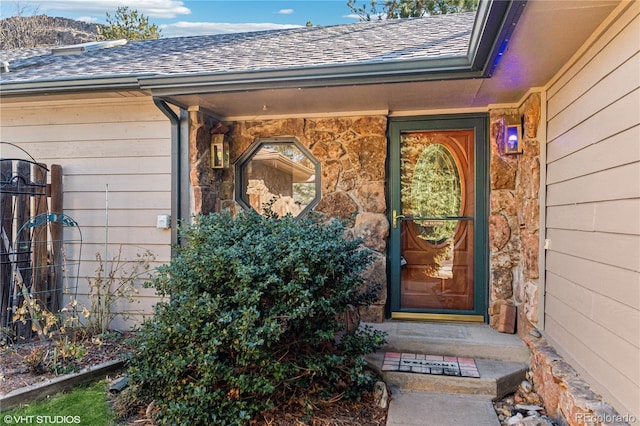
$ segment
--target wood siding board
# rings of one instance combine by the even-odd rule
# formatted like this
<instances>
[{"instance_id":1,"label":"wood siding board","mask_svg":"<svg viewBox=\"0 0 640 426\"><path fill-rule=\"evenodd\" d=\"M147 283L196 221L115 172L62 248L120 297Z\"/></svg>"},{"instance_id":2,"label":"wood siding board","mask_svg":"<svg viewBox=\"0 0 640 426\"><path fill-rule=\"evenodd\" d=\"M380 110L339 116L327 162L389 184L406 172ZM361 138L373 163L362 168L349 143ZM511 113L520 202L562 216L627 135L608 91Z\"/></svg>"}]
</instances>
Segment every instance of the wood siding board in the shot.
<instances>
[{"instance_id":1,"label":"wood siding board","mask_svg":"<svg viewBox=\"0 0 640 426\"><path fill-rule=\"evenodd\" d=\"M65 177L76 175L118 175L149 174L154 175L167 173L170 166L170 156L163 156L160 157L116 158L112 157L85 159L68 159L64 161L63 168Z\"/></svg>"},{"instance_id":2,"label":"wood siding board","mask_svg":"<svg viewBox=\"0 0 640 426\"><path fill-rule=\"evenodd\" d=\"M636 162L640 162L640 124L633 127L604 140L588 146L568 156L548 164L547 169L547 184L549 185L611 168Z\"/></svg>"},{"instance_id":3,"label":"wood siding board","mask_svg":"<svg viewBox=\"0 0 640 426\"><path fill-rule=\"evenodd\" d=\"M130 123L134 125L138 122L145 121L156 121L166 125L166 118L153 104L150 100L136 101L127 102L128 108L119 108L123 101L112 102L100 105L93 103L85 103L79 102L73 106L65 103L51 105L57 110L57 114L42 114L43 106L6 106L3 110L3 127L21 127L33 125L40 126L48 126L70 124Z\"/></svg>"},{"instance_id":4,"label":"wood siding board","mask_svg":"<svg viewBox=\"0 0 640 426\"><path fill-rule=\"evenodd\" d=\"M637 14L632 21L627 21L624 28L611 39L606 35L598 41L592 52L582 58L557 82L549 89L548 108L549 118L553 119L559 114L576 101L576 93L584 93L608 76L611 72L619 67L640 51L638 43L640 36L640 18Z\"/></svg>"},{"instance_id":5,"label":"wood siding board","mask_svg":"<svg viewBox=\"0 0 640 426\"><path fill-rule=\"evenodd\" d=\"M608 234L604 233L576 231L553 229L548 229L547 237L550 241L551 249L555 252L563 253L582 258L637 272L640 272L640 247L637 237L620 234Z\"/></svg>"},{"instance_id":6,"label":"wood siding board","mask_svg":"<svg viewBox=\"0 0 640 426\"><path fill-rule=\"evenodd\" d=\"M636 348L635 351L640 354L640 311L598 294L593 294L594 309L598 314L593 317L594 322L610 331L628 342ZM599 315L603 312L607 312L607 315Z\"/></svg>"},{"instance_id":7,"label":"wood siding board","mask_svg":"<svg viewBox=\"0 0 640 426\"><path fill-rule=\"evenodd\" d=\"M546 267L547 273L567 280L596 293L614 300L636 310L640 310L640 273L619 268L570 255L556 252L549 252L546 258Z\"/></svg>"},{"instance_id":8,"label":"wood siding board","mask_svg":"<svg viewBox=\"0 0 640 426\"><path fill-rule=\"evenodd\" d=\"M552 296L566 304L570 304L573 308L582 313L589 318L593 318L594 308L594 292L571 281L548 271L546 278L546 288L547 294Z\"/></svg>"},{"instance_id":9,"label":"wood siding board","mask_svg":"<svg viewBox=\"0 0 640 426\"><path fill-rule=\"evenodd\" d=\"M144 227L140 227L137 232L131 232L131 228L127 227L114 227L109 224L108 231L108 241L112 244L121 244L138 245L142 247L148 245L152 246L155 245L168 244L170 236L168 229L159 229L155 228L155 217L153 226ZM100 242L104 243L106 237L105 226L101 227L83 227L82 230L83 239L87 241Z\"/></svg>"},{"instance_id":10,"label":"wood siding board","mask_svg":"<svg viewBox=\"0 0 640 426\"><path fill-rule=\"evenodd\" d=\"M564 324L549 315L546 320L546 334L551 342L565 358L592 386L595 392L601 394L609 402L615 405L621 413L630 413L639 416L638 397L640 391L637 382L621 373L608 363L602 361L594 347L588 342L581 341L564 328Z\"/></svg>"},{"instance_id":11,"label":"wood siding board","mask_svg":"<svg viewBox=\"0 0 640 426\"><path fill-rule=\"evenodd\" d=\"M157 244L159 245L146 244L142 246L136 244L122 243L117 243L109 242L107 249L108 253L112 258L122 246L123 253L123 257L129 258L133 258L143 249L147 249L154 253L158 262L165 262L169 261L171 254L171 247L167 244ZM105 253L105 246L104 242L84 242L82 248L82 254L81 258L83 263L86 261L90 262L95 261L95 256L96 252ZM77 248L75 252L77 259Z\"/></svg>"},{"instance_id":12,"label":"wood siding board","mask_svg":"<svg viewBox=\"0 0 640 426\"><path fill-rule=\"evenodd\" d=\"M152 139L156 140L166 138L170 133L170 125L153 121L141 121L127 125L120 123L65 124L61 125L39 125L15 127L3 127L3 137L4 141L34 142L46 140L55 143L62 143L70 141L101 140L101 141L136 140Z\"/></svg>"},{"instance_id":13,"label":"wood siding board","mask_svg":"<svg viewBox=\"0 0 640 426\"><path fill-rule=\"evenodd\" d=\"M155 226L155 221L158 214L170 214L169 208L163 209L138 209L134 210L124 209L117 209L109 208L109 213L108 222L110 226L119 227L144 227ZM81 227L95 227L104 226L106 222L106 212L100 213L93 209L89 210L73 210L73 218L79 223Z\"/></svg>"},{"instance_id":14,"label":"wood siding board","mask_svg":"<svg viewBox=\"0 0 640 426\"><path fill-rule=\"evenodd\" d=\"M118 210L119 209L139 210L162 209L168 210L168 193L149 193L110 193L108 201L110 209ZM78 209L83 210L93 210L97 212L101 212L105 211L105 193L81 193L71 194L65 193L64 207L65 211L71 212ZM163 194L162 198L157 194Z\"/></svg>"},{"instance_id":15,"label":"wood siding board","mask_svg":"<svg viewBox=\"0 0 640 426\"><path fill-rule=\"evenodd\" d=\"M622 98L640 86L640 73L640 53L637 53L595 85L589 88L572 103L549 121L548 130L548 139L553 140L569 129L575 127L587 117L592 116L609 105Z\"/></svg>"},{"instance_id":16,"label":"wood siding board","mask_svg":"<svg viewBox=\"0 0 640 426\"><path fill-rule=\"evenodd\" d=\"M603 171L547 186L547 206L569 205L570 204L640 198L640 163L634 163Z\"/></svg>"},{"instance_id":17,"label":"wood siding board","mask_svg":"<svg viewBox=\"0 0 640 426\"><path fill-rule=\"evenodd\" d=\"M640 330L637 326L640 322L640 312L636 309L607 297L552 273L547 273L546 288L548 294L568 305L600 326L604 327L610 332L625 340L640 350ZM605 311L609 315L600 315ZM609 283L605 282L605 286Z\"/></svg>"},{"instance_id":18,"label":"wood siding board","mask_svg":"<svg viewBox=\"0 0 640 426\"><path fill-rule=\"evenodd\" d=\"M551 163L574 152L638 125L640 121L640 89L636 89L624 97L583 121L578 125L570 129L566 129L562 134L555 139L548 139L547 150L547 162Z\"/></svg>"},{"instance_id":19,"label":"wood siding board","mask_svg":"<svg viewBox=\"0 0 640 426\"><path fill-rule=\"evenodd\" d=\"M623 200L597 203L595 206L594 230L601 232L622 233L640 236L640 199ZM638 243L640 245L640 238Z\"/></svg>"},{"instance_id":20,"label":"wood siding board","mask_svg":"<svg viewBox=\"0 0 640 426\"><path fill-rule=\"evenodd\" d=\"M547 207L547 219L546 224L548 228L588 231L595 231L594 225L596 210L596 203L587 203L585 204L575 204Z\"/></svg>"},{"instance_id":21,"label":"wood siding board","mask_svg":"<svg viewBox=\"0 0 640 426\"><path fill-rule=\"evenodd\" d=\"M46 141L35 143L22 143L19 145L28 152L38 152L40 158L46 159L50 164L60 160L65 160L73 158L100 158L109 157L113 158L132 157L163 157L170 156L170 139L130 139L125 141L121 140L108 141L84 140L65 142L58 142ZM114 149L114 143L124 145L122 149Z\"/></svg>"},{"instance_id":22,"label":"wood siding board","mask_svg":"<svg viewBox=\"0 0 640 426\"><path fill-rule=\"evenodd\" d=\"M549 317L553 318L562 325L572 335L581 342L588 342L591 347L590 351L595 352L598 359L589 367L596 368L608 365L636 383L640 383L640 351L633 345L596 323L573 308L571 302L567 303L551 295L547 297Z\"/></svg>"},{"instance_id":23,"label":"wood siding board","mask_svg":"<svg viewBox=\"0 0 640 426\"><path fill-rule=\"evenodd\" d=\"M78 192L105 192L108 184L108 192L169 192L171 188L171 176L167 174L132 174L106 175L71 175L66 176L64 190L69 193Z\"/></svg>"},{"instance_id":24,"label":"wood siding board","mask_svg":"<svg viewBox=\"0 0 640 426\"><path fill-rule=\"evenodd\" d=\"M592 43L586 52L582 53L566 71L554 81L548 92L549 99L556 98L560 106L551 113L555 114L555 110L561 110L563 105L569 104L573 97L567 85L571 83L580 86L578 79L584 78L595 80L599 79L598 73L592 77L584 75L585 67L592 63L599 62L593 59L599 56L609 60L609 63L616 63L616 55L621 54L618 64L625 60L627 51L624 47L620 48L617 44L633 46L637 44L638 18L640 14L640 5L635 2L630 2L631 7L615 19L603 33L595 41L586 41ZM564 95L569 98L564 103L559 100ZM600 75L605 74L609 71L605 68ZM561 95L561 89L565 89Z\"/></svg>"}]
</instances>

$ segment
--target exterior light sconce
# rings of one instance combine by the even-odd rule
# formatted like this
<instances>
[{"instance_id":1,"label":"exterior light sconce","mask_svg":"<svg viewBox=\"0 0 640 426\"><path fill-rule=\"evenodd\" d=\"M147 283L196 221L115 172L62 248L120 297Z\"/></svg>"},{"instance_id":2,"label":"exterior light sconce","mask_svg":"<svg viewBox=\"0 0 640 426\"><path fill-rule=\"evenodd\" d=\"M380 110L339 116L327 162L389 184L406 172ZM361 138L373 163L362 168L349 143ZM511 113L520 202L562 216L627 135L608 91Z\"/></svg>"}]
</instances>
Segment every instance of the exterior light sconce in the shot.
<instances>
[{"instance_id":1,"label":"exterior light sconce","mask_svg":"<svg viewBox=\"0 0 640 426\"><path fill-rule=\"evenodd\" d=\"M504 137L504 154L522 154L522 124L515 121L507 117L505 126Z\"/></svg>"},{"instance_id":2,"label":"exterior light sconce","mask_svg":"<svg viewBox=\"0 0 640 426\"><path fill-rule=\"evenodd\" d=\"M225 134L211 134L211 145L210 149L211 153L211 168L216 169L223 169L229 167L229 148L228 143L224 139Z\"/></svg>"}]
</instances>

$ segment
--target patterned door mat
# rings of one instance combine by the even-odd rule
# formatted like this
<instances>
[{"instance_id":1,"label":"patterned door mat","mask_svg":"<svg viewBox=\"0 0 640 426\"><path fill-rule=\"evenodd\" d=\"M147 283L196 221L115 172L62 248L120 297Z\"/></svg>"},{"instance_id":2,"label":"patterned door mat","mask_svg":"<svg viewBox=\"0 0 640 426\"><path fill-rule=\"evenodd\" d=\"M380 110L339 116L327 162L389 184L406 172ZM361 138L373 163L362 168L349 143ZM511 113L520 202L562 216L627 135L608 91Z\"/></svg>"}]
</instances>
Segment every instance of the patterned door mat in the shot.
<instances>
[{"instance_id":1,"label":"patterned door mat","mask_svg":"<svg viewBox=\"0 0 640 426\"><path fill-rule=\"evenodd\" d=\"M455 376L476 378L480 377L474 358L468 358L419 354L390 352L386 352L382 368L383 371L394 371L425 374Z\"/></svg>"}]
</instances>

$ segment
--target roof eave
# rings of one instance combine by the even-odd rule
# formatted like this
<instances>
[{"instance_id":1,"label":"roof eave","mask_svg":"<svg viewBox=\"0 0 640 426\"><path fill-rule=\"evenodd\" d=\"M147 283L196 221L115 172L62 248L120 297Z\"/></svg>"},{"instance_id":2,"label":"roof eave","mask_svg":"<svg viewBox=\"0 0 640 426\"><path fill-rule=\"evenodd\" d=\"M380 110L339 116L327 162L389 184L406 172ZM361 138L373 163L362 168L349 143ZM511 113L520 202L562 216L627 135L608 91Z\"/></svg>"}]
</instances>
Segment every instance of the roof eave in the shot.
<instances>
[{"instance_id":1,"label":"roof eave","mask_svg":"<svg viewBox=\"0 0 640 426\"><path fill-rule=\"evenodd\" d=\"M139 76L133 75L128 76L106 77L79 79L54 80L30 82L4 82L0 83L0 97L27 95L38 95L56 93L83 92L101 90L140 90Z\"/></svg>"},{"instance_id":2,"label":"roof eave","mask_svg":"<svg viewBox=\"0 0 640 426\"><path fill-rule=\"evenodd\" d=\"M481 73L470 70L468 59L464 56L423 60L410 60L379 63L357 64L295 69L258 71L231 73L212 73L193 75L152 76L139 78L141 88L151 90L155 96L166 96L182 94L223 92L268 89L301 88L375 84L481 77Z\"/></svg>"}]
</instances>

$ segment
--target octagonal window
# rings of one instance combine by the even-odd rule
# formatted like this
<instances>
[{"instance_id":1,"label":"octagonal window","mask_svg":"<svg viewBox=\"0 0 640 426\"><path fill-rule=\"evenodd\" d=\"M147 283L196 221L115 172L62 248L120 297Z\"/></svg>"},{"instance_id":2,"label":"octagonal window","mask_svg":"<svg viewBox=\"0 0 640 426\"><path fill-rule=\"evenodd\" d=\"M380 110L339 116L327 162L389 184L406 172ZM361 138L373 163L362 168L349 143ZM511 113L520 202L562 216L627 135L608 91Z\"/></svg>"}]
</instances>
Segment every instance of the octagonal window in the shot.
<instances>
[{"instance_id":1,"label":"octagonal window","mask_svg":"<svg viewBox=\"0 0 640 426\"><path fill-rule=\"evenodd\" d=\"M290 214L295 217L302 215L313 208L320 200L320 164L307 149L294 138L270 138L257 140L236 162L236 201L245 208L252 208L261 214L270 203L272 211L280 216Z\"/></svg>"}]
</instances>

